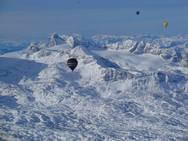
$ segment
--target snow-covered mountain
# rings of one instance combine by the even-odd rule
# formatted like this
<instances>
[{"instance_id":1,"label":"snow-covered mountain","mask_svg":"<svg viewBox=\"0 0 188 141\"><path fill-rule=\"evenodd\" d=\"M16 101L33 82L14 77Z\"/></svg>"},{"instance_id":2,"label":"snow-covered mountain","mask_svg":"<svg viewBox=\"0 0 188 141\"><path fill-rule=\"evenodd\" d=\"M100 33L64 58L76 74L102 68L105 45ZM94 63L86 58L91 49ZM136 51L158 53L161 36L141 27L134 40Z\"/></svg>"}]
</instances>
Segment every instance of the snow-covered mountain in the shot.
<instances>
[{"instance_id":1,"label":"snow-covered mountain","mask_svg":"<svg viewBox=\"0 0 188 141\"><path fill-rule=\"evenodd\" d=\"M164 37L136 36L134 37L123 36L119 37L115 36L94 36L90 38L85 38L79 35L59 35L55 32L46 43L32 43L25 49L20 51L8 53L0 56L0 140L43 141L80 141L130 141L134 140L139 141L188 141L188 136L188 36ZM78 62L77 68L72 72L66 64L67 60L72 57L77 58Z\"/></svg>"},{"instance_id":2,"label":"snow-covered mountain","mask_svg":"<svg viewBox=\"0 0 188 141\"><path fill-rule=\"evenodd\" d=\"M17 51L24 49L28 44L27 42L22 42L8 41L0 39L0 53L1 55L5 53Z\"/></svg>"}]
</instances>

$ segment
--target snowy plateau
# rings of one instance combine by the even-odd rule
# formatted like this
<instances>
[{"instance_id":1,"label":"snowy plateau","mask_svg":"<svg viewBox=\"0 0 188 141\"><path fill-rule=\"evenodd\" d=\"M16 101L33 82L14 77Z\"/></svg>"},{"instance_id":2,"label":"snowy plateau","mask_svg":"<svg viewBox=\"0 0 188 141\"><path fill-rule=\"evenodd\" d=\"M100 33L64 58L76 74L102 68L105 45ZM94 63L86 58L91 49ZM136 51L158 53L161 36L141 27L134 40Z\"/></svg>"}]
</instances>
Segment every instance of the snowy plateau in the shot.
<instances>
[{"instance_id":1,"label":"snowy plateau","mask_svg":"<svg viewBox=\"0 0 188 141\"><path fill-rule=\"evenodd\" d=\"M68 35L60 35L53 33L47 42L32 43L23 49L19 51L13 47L6 51L8 44L0 43L0 128L0 141L188 141L188 36L184 35L169 37L141 36L110 36L104 35L94 36L86 38L76 34ZM67 59L72 58L77 58L79 64L73 72L67 67Z\"/></svg>"}]
</instances>

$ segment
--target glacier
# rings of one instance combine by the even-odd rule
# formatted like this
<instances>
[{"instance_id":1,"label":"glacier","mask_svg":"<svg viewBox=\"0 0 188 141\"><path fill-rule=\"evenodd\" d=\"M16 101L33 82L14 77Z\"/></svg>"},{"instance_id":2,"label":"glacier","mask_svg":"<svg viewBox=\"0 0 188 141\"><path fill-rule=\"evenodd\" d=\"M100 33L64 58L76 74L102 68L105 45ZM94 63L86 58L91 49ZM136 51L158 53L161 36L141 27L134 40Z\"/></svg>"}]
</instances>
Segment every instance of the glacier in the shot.
<instances>
[{"instance_id":1,"label":"glacier","mask_svg":"<svg viewBox=\"0 0 188 141\"><path fill-rule=\"evenodd\" d=\"M182 35L171 37L139 36L120 36L98 35L90 37L84 37L78 34L68 35L53 33L46 42L42 42L32 43L21 50L13 50L10 52L4 52L0 57L0 140L21 141L88 141L173 141L188 141L188 35ZM74 56L78 61L78 65L73 73L67 66L65 61Z\"/></svg>"}]
</instances>

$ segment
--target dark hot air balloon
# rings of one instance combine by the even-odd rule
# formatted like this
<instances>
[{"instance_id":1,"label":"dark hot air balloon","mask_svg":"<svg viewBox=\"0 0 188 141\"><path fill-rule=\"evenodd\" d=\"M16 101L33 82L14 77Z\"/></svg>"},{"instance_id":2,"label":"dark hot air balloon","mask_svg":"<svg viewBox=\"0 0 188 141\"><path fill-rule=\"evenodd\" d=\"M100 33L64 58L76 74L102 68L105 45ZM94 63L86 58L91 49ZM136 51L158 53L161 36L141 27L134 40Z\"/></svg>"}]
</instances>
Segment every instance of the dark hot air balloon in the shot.
<instances>
[{"instance_id":1,"label":"dark hot air balloon","mask_svg":"<svg viewBox=\"0 0 188 141\"><path fill-rule=\"evenodd\" d=\"M77 59L73 58L71 58L67 60L67 64L69 68L73 71L75 71L73 70L77 67L78 63Z\"/></svg>"},{"instance_id":2,"label":"dark hot air balloon","mask_svg":"<svg viewBox=\"0 0 188 141\"><path fill-rule=\"evenodd\" d=\"M140 11L136 11L136 15L139 15L140 13Z\"/></svg>"}]
</instances>

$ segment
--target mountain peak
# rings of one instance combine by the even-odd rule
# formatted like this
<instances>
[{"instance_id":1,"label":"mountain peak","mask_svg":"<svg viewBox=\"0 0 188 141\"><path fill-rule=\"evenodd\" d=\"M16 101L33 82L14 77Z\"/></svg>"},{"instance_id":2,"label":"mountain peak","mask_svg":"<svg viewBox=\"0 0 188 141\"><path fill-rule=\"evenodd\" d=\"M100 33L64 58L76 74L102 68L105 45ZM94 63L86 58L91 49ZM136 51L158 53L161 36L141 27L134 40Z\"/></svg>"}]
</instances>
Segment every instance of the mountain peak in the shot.
<instances>
[{"instance_id":1,"label":"mountain peak","mask_svg":"<svg viewBox=\"0 0 188 141\"><path fill-rule=\"evenodd\" d=\"M61 38L61 36L54 32L55 33L52 33L51 37L50 35L48 46L51 47L52 47L63 44L65 42L63 38Z\"/></svg>"}]
</instances>

